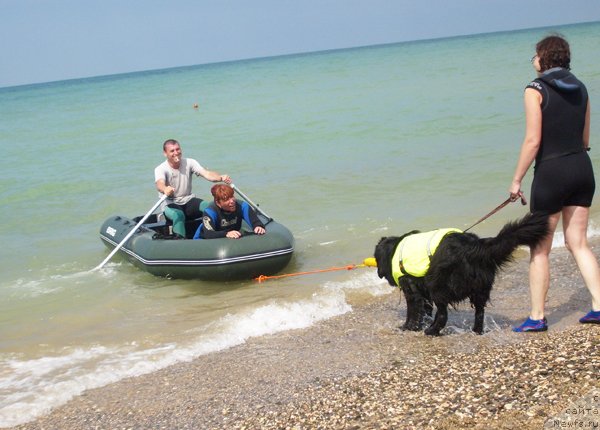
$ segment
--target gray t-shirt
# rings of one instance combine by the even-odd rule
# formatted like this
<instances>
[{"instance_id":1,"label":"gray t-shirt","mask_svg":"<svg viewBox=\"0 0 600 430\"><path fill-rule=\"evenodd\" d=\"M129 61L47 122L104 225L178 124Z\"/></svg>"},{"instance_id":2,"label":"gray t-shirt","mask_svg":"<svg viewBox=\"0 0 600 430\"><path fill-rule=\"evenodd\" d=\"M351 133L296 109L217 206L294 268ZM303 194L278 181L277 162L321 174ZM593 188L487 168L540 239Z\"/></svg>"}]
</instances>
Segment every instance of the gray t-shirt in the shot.
<instances>
[{"instance_id":1,"label":"gray t-shirt","mask_svg":"<svg viewBox=\"0 0 600 430\"><path fill-rule=\"evenodd\" d=\"M200 177L205 170L195 159L185 158L181 158L179 169L174 169L165 161L155 168L155 183L162 179L165 183L165 185L173 187L175 191L173 199L170 197L166 199L164 205L174 203L182 206L195 196L192 192L192 173Z\"/></svg>"}]
</instances>

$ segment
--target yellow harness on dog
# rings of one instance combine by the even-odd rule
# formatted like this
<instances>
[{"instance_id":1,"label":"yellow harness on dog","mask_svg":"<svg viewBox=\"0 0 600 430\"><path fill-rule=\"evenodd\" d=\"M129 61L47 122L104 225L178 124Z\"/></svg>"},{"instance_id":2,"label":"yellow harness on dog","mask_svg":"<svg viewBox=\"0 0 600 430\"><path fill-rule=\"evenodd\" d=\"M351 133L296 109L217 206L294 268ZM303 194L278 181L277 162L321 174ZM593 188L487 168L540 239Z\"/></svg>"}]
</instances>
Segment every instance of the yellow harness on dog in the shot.
<instances>
[{"instance_id":1,"label":"yellow harness on dog","mask_svg":"<svg viewBox=\"0 0 600 430\"><path fill-rule=\"evenodd\" d=\"M392 257L392 276L399 287L399 278L407 274L417 277L423 277L428 271L430 263L430 258L435 252L440 243L445 236L450 233L462 233L461 230L453 228L444 228L422 233L413 234L406 237L399 243Z\"/></svg>"}]
</instances>

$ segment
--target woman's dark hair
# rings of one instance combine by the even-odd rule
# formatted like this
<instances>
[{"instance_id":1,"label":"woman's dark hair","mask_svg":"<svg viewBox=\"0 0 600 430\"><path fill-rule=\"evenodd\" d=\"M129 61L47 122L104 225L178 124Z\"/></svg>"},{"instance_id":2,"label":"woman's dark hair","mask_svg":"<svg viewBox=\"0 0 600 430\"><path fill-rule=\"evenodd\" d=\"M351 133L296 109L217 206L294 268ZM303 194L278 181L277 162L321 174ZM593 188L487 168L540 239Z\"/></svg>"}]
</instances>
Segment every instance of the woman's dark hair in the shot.
<instances>
[{"instance_id":1,"label":"woman's dark hair","mask_svg":"<svg viewBox=\"0 0 600 430\"><path fill-rule=\"evenodd\" d=\"M537 43L536 48L536 54L538 55L541 72L542 72L555 67L561 67L570 70L570 51L569 44L563 36L558 34L554 34L546 37Z\"/></svg>"}]
</instances>

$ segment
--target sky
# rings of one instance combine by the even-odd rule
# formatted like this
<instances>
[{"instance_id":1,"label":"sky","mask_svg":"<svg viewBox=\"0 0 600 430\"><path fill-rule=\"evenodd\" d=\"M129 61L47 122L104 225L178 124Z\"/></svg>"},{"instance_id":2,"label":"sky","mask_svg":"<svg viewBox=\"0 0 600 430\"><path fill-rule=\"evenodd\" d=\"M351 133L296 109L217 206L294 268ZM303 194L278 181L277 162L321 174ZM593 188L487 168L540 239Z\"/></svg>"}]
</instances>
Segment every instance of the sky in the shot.
<instances>
[{"instance_id":1,"label":"sky","mask_svg":"<svg viewBox=\"0 0 600 430\"><path fill-rule=\"evenodd\" d=\"M0 0L0 87L210 63L408 41L587 22L600 21L600 0L252 0Z\"/></svg>"}]
</instances>

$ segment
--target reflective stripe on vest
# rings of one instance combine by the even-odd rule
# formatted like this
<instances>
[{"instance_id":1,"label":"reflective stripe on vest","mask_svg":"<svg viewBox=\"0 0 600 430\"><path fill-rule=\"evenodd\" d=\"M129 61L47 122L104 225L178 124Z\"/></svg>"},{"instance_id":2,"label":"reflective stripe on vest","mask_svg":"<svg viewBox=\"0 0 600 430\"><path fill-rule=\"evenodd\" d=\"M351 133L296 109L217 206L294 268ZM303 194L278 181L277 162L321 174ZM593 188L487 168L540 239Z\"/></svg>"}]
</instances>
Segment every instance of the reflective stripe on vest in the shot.
<instances>
[{"instance_id":1,"label":"reflective stripe on vest","mask_svg":"<svg viewBox=\"0 0 600 430\"><path fill-rule=\"evenodd\" d=\"M428 272L430 261L430 257L434 254L443 238L450 233L462 233L461 230L453 228L444 228L422 233L413 234L406 237L398 244L391 261L392 267L392 274L397 286L399 286L399 278L405 274L409 274L416 277L422 277Z\"/></svg>"}]
</instances>

